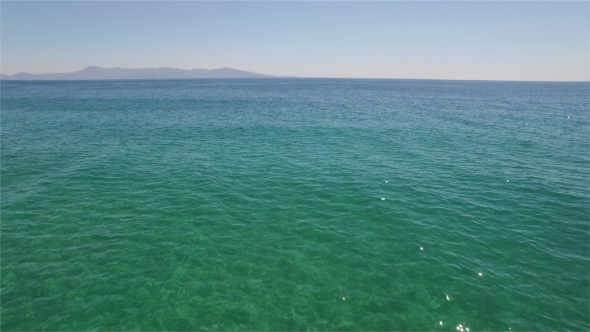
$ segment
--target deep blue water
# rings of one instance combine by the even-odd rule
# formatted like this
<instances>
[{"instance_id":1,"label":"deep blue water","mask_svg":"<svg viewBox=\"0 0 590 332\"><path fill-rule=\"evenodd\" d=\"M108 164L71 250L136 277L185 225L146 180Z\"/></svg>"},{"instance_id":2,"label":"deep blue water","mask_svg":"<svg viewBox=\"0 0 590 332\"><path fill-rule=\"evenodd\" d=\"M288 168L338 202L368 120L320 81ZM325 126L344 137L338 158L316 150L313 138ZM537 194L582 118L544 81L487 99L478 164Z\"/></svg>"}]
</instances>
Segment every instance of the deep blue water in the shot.
<instances>
[{"instance_id":1,"label":"deep blue water","mask_svg":"<svg viewBox=\"0 0 590 332\"><path fill-rule=\"evenodd\" d=\"M1 330L430 330L455 331L458 325L475 331L590 330L590 84L405 80L289 79L211 80L1 82Z\"/></svg>"}]
</instances>

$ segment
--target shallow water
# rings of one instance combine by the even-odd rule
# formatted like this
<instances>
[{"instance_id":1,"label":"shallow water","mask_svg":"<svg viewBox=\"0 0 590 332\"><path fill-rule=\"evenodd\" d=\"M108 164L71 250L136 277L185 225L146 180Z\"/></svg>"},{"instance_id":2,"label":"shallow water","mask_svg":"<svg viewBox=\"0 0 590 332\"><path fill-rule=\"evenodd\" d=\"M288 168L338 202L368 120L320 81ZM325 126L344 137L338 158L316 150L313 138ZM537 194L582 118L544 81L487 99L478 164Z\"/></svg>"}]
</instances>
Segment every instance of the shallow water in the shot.
<instances>
[{"instance_id":1,"label":"shallow water","mask_svg":"<svg viewBox=\"0 0 590 332\"><path fill-rule=\"evenodd\" d=\"M0 330L455 330L459 324L472 330L589 330L590 90L588 83L544 83L395 80L292 79L210 80L55 82L1 82L1 108L2 306Z\"/></svg>"}]
</instances>

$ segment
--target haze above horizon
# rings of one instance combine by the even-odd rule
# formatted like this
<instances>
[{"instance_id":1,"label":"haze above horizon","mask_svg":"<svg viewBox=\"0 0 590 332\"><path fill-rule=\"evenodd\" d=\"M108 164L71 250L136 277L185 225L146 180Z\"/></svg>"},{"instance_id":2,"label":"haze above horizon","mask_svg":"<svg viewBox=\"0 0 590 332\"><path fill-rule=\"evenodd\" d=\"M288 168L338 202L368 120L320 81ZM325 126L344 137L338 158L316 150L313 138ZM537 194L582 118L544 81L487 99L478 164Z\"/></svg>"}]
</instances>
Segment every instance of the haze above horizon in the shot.
<instances>
[{"instance_id":1,"label":"haze above horizon","mask_svg":"<svg viewBox=\"0 0 590 332\"><path fill-rule=\"evenodd\" d=\"M576 81L590 81L590 2L167 2L1 2L1 73L7 75L23 72L35 74L70 72L89 66L139 68L154 67L172 67L184 69L207 69L229 67L268 75L308 77L454 79L473 80Z\"/></svg>"}]
</instances>

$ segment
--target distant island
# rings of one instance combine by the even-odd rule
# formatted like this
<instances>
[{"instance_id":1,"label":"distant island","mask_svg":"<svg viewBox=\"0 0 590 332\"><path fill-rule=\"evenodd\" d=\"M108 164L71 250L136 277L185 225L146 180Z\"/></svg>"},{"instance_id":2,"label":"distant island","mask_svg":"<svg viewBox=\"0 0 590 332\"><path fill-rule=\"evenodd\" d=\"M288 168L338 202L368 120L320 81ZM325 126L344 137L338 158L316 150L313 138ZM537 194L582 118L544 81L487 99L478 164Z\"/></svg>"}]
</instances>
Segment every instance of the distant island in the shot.
<instances>
[{"instance_id":1,"label":"distant island","mask_svg":"<svg viewBox=\"0 0 590 332\"><path fill-rule=\"evenodd\" d=\"M31 74L22 72L14 75L0 75L1 80L106 80L129 79L180 79L203 78L269 78L273 76L255 73L226 67L215 69L194 69L190 70L166 67L152 68L122 68L118 67L112 68L105 68L97 66L89 66L79 71L66 73L36 74Z\"/></svg>"}]
</instances>

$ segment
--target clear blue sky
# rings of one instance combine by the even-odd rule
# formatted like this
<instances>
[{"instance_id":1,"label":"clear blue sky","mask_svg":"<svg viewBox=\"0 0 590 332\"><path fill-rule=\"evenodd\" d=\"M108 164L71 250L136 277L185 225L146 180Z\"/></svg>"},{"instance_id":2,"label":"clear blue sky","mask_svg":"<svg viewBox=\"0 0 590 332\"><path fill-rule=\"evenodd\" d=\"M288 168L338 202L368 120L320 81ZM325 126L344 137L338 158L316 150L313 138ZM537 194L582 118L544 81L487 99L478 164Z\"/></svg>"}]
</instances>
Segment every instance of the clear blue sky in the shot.
<instances>
[{"instance_id":1,"label":"clear blue sky","mask_svg":"<svg viewBox=\"0 0 590 332\"><path fill-rule=\"evenodd\" d=\"M90 65L109 67L141 67L216 68L225 66L272 75L319 77L437 78L446 79L537 80L590 80L590 2L341 2L11 2L1 1L1 72L8 75L19 72L40 73L76 71Z\"/></svg>"}]
</instances>

